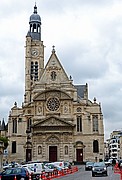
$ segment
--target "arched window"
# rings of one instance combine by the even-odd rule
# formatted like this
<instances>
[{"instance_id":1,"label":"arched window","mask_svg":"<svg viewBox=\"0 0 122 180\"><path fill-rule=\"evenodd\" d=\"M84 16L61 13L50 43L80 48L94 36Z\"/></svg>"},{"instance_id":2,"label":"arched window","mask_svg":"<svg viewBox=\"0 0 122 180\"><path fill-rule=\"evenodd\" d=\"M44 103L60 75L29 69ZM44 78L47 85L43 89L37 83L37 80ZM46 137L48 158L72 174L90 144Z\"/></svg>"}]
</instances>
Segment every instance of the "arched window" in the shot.
<instances>
[{"instance_id":1,"label":"arched window","mask_svg":"<svg viewBox=\"0 0 122 180\"><path fill-rule=\"evenodd\" d=\"M33 32L36 32L37 31L36 26L36 24L33 24Z\"/></svg>"},{"instance_id":2,"label":"arched window","mask_svg":"<svg viewBox=\"0 0 122 180\"><path fill-rule=\"evenodd\" d=\"M38 154L42 154L42 147L40 146L38 146Z\"/></svg>"},{"instance_id":3,"label":"arched window","mask_svg":"<svg viewBox=\"0 0 122 180\"><path fill-rule=\"evenodd\" d=\"M37 27L37 31L39 34L40 30L40 25L38 23Z\"/></svg>"},{"instance_id":4,"label":"arched window","mask_svg":"<svg viewBox=\"0 0 122 180\"><path fill-rule=\"evenodd\" d=\"M17 133L17 119L15 118L13 118L12 121L13 126L12 133Z\"/></svg>"},{"instance_id":5,"label":"arched window","mask_svg":"<svg viewBox=\"0 0 122 180\"><path fill-rule=\"evenodd\" d=\"M34 79L35 81L38 80L38 62L36 60L35 65L35 78Z\"/></svg>"},{"instance_id":6,"label":"arched window","mask_svg":"<svg viewBox=\"0 0 122 180\"><path fill-rule=\"evenodd\" d=\"M65 146L64 150L65 148L65 155L68 155L68 146Z\"/></svg>"},{"instance_id":7,"label":"arched window","mask_svg":"<svg viewBox=\"0 0 122 180\"><path fill-rule=\"evenodd\" d=\"M12 144L12 153L16 153L16 141L13 141Z\"/></svg>"},{"instance_id":8,"label":"arched window","mask_svg":"<svg viewBox=\"0 0 122 180\"><path fill-rule=\"evenodd\" d=\"M99 151L99 144L97 140L94 140L93 143L93 153L98 153Z\"/></svg>"},{"instance_id":9,"label":"arched window","mask_svg":"<svg viewBox=\"0 0 122 180\"><path fill-rule=\"evenodd\" d=\"M81 116L77 116L77 132L82 132L82 117Z\"/></svg>"},{"instance_id":10,"label":"arched window","mask_svg":"<svg viewBox=\"0 0 122 180\"><path fill-rule=\"evenodd\" d=\"M95 115L93 117L93 132L98 132L98 117L99 116Z\"/></svg>"},{"instance_id":11,"label":"arched window","mask_svg":"<svg viewBox=\"0 0 122 180\"><path fill-rule=\"evenodd\" d=\"M33 80L34 68L34 64L32 60L31 65L31 80Z\"/></svg>"},{"instance_id":12,"label":"arched window","mask_svg":"<svg viewBox=\"0 0 122 180\"><path fill-rule=\"evenodd\" d=\"M27 118L27 129L31 131L31 129L32 121L30 117L28 120Z\"/></svg>"}]
</instances>

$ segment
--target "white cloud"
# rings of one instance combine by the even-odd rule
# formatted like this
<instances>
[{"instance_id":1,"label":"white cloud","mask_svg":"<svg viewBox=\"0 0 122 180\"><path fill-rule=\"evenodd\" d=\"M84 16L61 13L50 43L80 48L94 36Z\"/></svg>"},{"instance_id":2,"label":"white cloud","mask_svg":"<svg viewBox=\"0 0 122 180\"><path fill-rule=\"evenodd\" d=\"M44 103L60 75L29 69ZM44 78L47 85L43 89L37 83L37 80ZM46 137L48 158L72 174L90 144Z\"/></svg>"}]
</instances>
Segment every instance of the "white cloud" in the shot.
<instances>
[{"instance_id":1,"label":"white cloud","mask_svg":"<svg viewBox=\"0 0 122 180\"><path fill-rule=\"evenodd\" d=\"M122 81L121 83L122 75L122 52L122 1L120 0L78 0L64 0L60 1L54 0L46 0L42 3L41 1L37 0L38 12L40 14L42 21L42 39L46 47L45 50L45 63L46 63L50 55L52 49L52 45L56 45L56 52L67 73L72 76L75 84L81 84L88 83L89 87L89 96L92 100L95 96L100 103L101 101L104 118L105 128L105 137L109 137L110 132L121 127L121 107L122 109L121 101ZM16 100L21 105L24 94L24 69L25 37L29 28L29 18L33 11L34 2L27 0L23 2L20 0L1 0L0 23L1 21L0 32L0 41L1 39L0 47L1 51L0 56L0 82L1 86L0 91L0 119L5 118L6 122L9 111Z\"/></svg>"}]
</instances>

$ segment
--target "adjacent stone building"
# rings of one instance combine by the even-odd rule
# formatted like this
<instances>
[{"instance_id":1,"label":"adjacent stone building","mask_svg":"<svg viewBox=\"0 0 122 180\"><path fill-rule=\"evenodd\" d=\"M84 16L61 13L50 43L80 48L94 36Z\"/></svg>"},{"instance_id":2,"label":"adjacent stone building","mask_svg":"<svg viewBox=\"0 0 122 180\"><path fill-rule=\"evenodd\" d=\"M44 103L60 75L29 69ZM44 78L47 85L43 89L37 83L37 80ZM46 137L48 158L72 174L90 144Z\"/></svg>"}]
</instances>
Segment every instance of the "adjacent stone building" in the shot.
<instances>
[{"instance_id":1,"label":"adjacent stone building","mask_svg":"<svg viewBox=\"0 0 122 180\"><path fill-rule=\"evenodd\" d=\"M35 4L34 9L34 13L30 16L29 25L29 30L26 37L25 56L25 87L24 102L22 103L22 107L18 107L16 101L10 112L8 122L8 136L9 140L8 153L8 157L9 161L15 161L19 162L24 161L38 160L45 161L59 161L64 160L74 162L81 162L88 160L92 160L97 161L104 158L104 136L103 117L101 109L101 105L97 102L95 97L93 103L88 97L88 85L74 85L71 77L68 77L56 53L54 45L50 57L45 67L44 66L44 45L41 39L41 19L37 12L37 7Z\"/></svg>"}]
</instances>

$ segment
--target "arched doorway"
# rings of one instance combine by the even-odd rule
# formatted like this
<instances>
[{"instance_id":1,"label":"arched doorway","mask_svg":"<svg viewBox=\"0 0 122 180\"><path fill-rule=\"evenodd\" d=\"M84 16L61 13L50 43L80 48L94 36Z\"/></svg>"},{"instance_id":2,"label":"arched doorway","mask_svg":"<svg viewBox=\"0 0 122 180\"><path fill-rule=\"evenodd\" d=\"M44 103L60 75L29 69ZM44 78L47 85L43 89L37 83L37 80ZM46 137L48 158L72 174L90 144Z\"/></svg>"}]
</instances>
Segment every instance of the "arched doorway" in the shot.
<instances>
[{"instance_id":1,"label":"arched doorway","mask_svg":"<svg viewBox=\"0 0 122 180\"><path fill-rule=\"evenodd\" d=\"M49 161L53 162L58 160L58 149L60 142L59 138L55 135L53 134L54 135L50 135L47 139L47 143L49 155Z\"/></svg>"},{"instance_id":2,"label":"arched doorway","mask_svg":"<svg viewBox=\"0 0 122 180\"><path fill-rule=\"evenodd\" d=\"M32 150L30 149L26 149L26 162L33 160L32 159Z\"/></svg>"},{"instance_id":3,"label":"arched doorway","mask_svg":"<svg viewBox=\"0 0 122 180\"><path fill-rule=\"evenodd\" d=\"M26 142L25 149L26 147L26 162L33 160L32 159L32 143L30 142Z\"/></svg>"},{"instance_id":4,"label":"arched doorway","mask_svg":"<svg viewBox=\"0 0 122 180\"><path fill-rule=\"evenodd\" d=\"M83 149L85 146L84 147L83 142L79 141L78 140L75 144L76 152L76 162L81 163L82 165L83 161L84 155L83 153Z\"/></svg>"}]
</instances>

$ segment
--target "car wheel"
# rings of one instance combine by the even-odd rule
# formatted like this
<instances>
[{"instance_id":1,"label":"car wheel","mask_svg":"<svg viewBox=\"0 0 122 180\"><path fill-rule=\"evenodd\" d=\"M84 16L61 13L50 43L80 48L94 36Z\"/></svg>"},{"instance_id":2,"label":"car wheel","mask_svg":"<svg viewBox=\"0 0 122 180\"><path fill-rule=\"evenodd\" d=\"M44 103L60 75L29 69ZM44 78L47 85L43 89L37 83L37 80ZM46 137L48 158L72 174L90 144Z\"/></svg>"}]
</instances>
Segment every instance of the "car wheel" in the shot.
<instances>
[{"instance_id":1,"label":"car wheel","mask_svg":"<svg viewBox=\"0 0 122 180\"><path fill-rule=\"evenodd\" d=\"M92 177L95 177L95 175L96 174L92 173Z\"/></svg>"}]
</instances>

